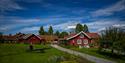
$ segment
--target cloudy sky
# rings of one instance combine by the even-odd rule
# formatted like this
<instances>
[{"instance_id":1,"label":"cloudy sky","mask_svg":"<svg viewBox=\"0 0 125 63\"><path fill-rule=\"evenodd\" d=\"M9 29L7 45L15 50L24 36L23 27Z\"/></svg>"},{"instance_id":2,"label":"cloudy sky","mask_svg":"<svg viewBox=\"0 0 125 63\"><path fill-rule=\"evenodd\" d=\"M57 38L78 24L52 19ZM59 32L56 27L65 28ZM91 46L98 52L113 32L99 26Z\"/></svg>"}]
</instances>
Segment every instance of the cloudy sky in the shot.
<instances>
[{"instance_id":1,"label":"cloudy sky","mask_svg":"<svg viewBox=\"0 0 125 63\"><path fill-rule=\"evenodd\" d=\"M2 32L5 34L10 34L8 33L14 34L18 32L29 33L33 33L38 34L38 31L40 26L44 26L45 30L47 30L50 25L53 26L54 30L64 31L68 31L70 28L75 26L77 23L86 24L88 25L90 32L97 32L107 27L114 25L125 25L125 0L0 0L0 32ZM69 27L70 25L71 27Z\"/></svg>"}]
</instances>

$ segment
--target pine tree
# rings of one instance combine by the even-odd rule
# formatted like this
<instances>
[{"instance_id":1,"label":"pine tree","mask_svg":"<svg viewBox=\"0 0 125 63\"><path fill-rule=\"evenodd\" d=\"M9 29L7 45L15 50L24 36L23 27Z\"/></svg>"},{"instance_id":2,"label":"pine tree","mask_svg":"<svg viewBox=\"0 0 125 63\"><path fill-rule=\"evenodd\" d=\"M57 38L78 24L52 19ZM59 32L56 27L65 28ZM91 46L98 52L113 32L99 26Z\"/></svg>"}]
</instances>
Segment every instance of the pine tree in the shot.
<instances>
[{"instance_id":1,"label":"pine tree","mask_svg":"<svg viewBox=\"0 0 125 63\"><path fill-rule=\"evenodd\" d=\"M39 35L44 35L45 33L43 26L41 26L39 31Z\"/></svg>"},{"instance_id":2,"label":"pine tree","mask_svg":"<svg viewBox=\"0 0 125 63\"><path fill-rule=\"evenodd\" d=\"M49 35L53 35L53 30L52 26L50 26L48 32Z\"/></svg>"}]
</instances>

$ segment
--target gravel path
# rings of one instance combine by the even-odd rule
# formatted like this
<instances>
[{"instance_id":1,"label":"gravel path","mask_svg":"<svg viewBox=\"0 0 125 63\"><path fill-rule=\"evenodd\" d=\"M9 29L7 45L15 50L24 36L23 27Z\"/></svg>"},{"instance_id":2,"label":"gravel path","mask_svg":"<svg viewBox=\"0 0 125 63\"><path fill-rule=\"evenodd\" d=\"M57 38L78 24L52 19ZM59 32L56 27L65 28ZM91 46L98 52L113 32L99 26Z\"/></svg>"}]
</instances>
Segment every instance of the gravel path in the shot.
<instances>
[{"instance_id":1,"label":"gravel path","mask_svg":"<svg viewBox=\"0 0 125 63\"><path fill-rule=\"evenodd\" d=\"M117 62L111 61L106 59L100 58L86 54L82 53L72 50L61 47L57 45L50 45L53 47L59 50L72 54L83 57L84 58L85 58L90 61L97 63L115 63Z\"/></svg>"}]
</instances>

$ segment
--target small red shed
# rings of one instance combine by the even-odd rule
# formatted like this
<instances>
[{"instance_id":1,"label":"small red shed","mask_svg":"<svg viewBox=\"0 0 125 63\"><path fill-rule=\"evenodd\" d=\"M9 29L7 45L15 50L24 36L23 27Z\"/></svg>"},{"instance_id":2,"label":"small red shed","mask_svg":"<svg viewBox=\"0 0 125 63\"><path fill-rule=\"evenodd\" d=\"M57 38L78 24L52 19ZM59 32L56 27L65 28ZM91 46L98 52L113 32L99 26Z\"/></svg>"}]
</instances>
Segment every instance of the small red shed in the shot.
<instances>
[{"instance_id":1,"label":"small red shed","mask_svg":"<svg viewBox=\"0 0 125 63\"><path fill-rule=\"evenodd\" d=\"M71 34L68 36L64 38L67 38L65 39L69 41L67 42L71 45L76 45L77 46L78 45L88 48L90 47L89 44L92 43L94 38L98 37L100 36L96 33L86 33L82 31L76 34Z\"/></svg>"}]
</instances>

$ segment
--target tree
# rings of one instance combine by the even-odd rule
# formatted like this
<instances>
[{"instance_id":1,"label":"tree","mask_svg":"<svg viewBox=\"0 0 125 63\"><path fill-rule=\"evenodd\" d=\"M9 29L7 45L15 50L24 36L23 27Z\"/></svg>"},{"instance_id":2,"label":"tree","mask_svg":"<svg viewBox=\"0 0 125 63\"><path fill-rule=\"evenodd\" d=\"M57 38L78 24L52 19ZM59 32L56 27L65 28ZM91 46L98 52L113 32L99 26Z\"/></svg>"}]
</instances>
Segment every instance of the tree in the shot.
<instances>
[{"instance_id":1,"label":"tree","mask_svg":"<svg viewBox=\"0 0 125 63\"><path fill-rule=\"evenodd\" d=\"M2 34L4 33L0 32L0 36L4 35Z\"/></svg>"},{"instance_id":2,"label":"tree","mask_svg":"<svg viewBox=\"0 0 125 63\"><path fill-rule=\"evenodd\" d=\"M48 32L49 35L53 35L53 30L52 26L50 26Z\"/></svg>"},{"instance_id":3,"label":"tree","mask_svg":"<svg viewBox=\"0 0 125 63\"><path fill-rule=\"evenodd\" d=\"M59 36L60 34L59 30L58 32L57 30L55 33L56 36Z\"/></svg>"},{"instance_id":4,"label":"tree","mask_svg":"<svg viewBox=\"0 0 125 63\"><path fill-rule=\"evenodd\" d=\"M112 55L114 52L114 50L118 50L116 51L120 52L124 51L125 53L125 48L124 50L125 46L125 41L124 43L125 39L124 40L125 36L125 32L121 29L119 28L115 28L113 27L114 28L111 27L109 28L106 29L106 30L102 32L100 40L100 47L101 49L106 48L111 49Z\"/></svg>"},{"instance_id":5,"label":"tree","mask_svg":"<svg viewBox=\"0 0 125 63\"><path fill-rule=\"evenodd\" d=\"M63 38L68 35L68 33L64 31L60 33L59 37L62 38Z\"/></svg>"},{"instance_id":6,"label":"tree","mask_svg":"<svg viewBox=\"0 0 125 63\"><path fill-rule=\"evenodd\" d=\"M0 42L4 43L3 42L3 34L4 33L0 32Z\"/></svg>"},{"instance_id":7,"label":"tree","mask_svg":"<svg viewBox=\"0 0 125 63\"><path fill-rule=\"evenodd\" d=\"M39 35L44 35L45 33L43 26L41 26L39 31Z\"/></svg>"},{"instance_id":8,"label":"tree","mask_svg":"<svg viewBox=\"0 0 125 63\"><path fill-rule=\"evenodd\" d=\"M78 33L84 30L84 28L80 23L76 25L76 27L75 32Z\"/></svg>"},{"instance_id":9,"label":"tree","mask_svg":"<svg viewBox=\"0 0 125 63\"><path fill-rule=\"evenodd\" d=\"M83 32L84 31L85 32L89 32L88 27L85 23L84 28Z\"/></svg>"}]
</instances>

